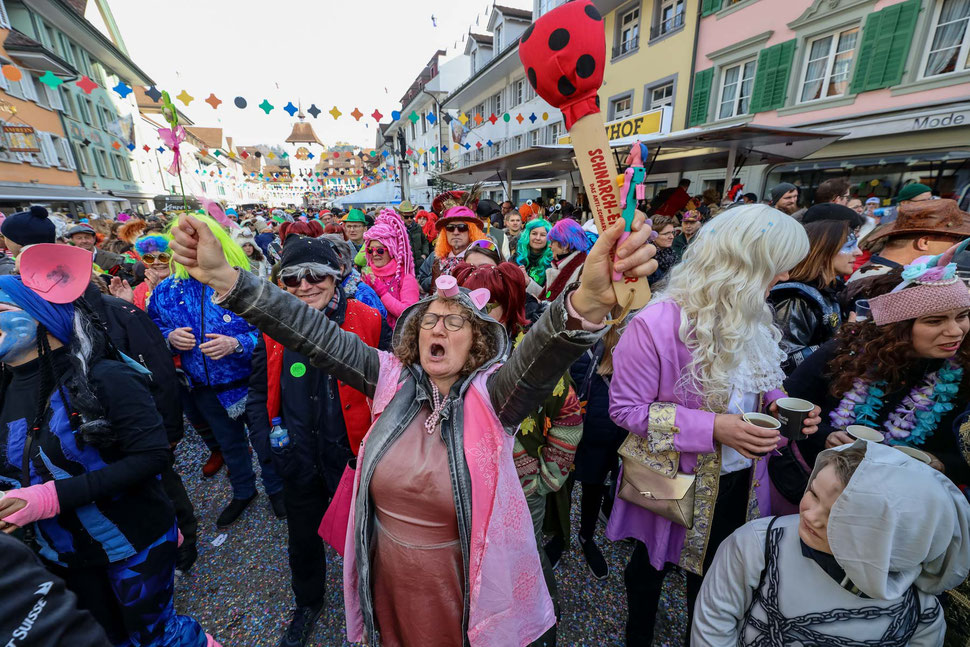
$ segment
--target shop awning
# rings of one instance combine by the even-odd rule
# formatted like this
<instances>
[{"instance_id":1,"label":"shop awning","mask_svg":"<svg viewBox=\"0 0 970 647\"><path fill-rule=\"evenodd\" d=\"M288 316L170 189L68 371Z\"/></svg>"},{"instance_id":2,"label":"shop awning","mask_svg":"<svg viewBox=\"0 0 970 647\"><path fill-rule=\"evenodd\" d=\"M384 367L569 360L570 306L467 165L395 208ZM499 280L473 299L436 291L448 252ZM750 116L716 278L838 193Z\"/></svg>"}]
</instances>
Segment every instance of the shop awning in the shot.
<instances>
[{"instance_id":1,"label":"shop awning","mask_svg":"<svg viewBox=\"0 0 970 647\"><path fill-rule=\"evenodd\" d=\"M335 199L332 204L341 207L396 204L401 203L401 191L398 186L390 182L382 182L348 195Z\"/></svg>"},{"instance_id":2,"label":"shop awning","mask_svg":"<svg viewBox=\"0 0 970 647\"><path fill-rule=\"evenodd\" d=\"M611 146L621 159L636 140L648 145L650 160L643 160L650 174L673 173L697 170L724 168L729 180L744 164L770 164L802 159L842 137L842 133L748 125L730 125L705 128L693 128L672 133L622 138L611 141ZM535 146L534 147L440 174L442 179L461 184L498 181L508 186L513 182L554 179L577 170L571 145Z\"/></svg>"},{"instance_id":3,"label":"shop awning","mask_svg":"<svg viewBox=\"0 0 970 647\"><path fill-rule=\"evenodd\" d=\"M28 187L0 185L0 200L9 200L28 201L41 204L46 203L88 201L110 201L119 202L124 199L92 191L79 187Z\"/></svg>"}]
</instances>

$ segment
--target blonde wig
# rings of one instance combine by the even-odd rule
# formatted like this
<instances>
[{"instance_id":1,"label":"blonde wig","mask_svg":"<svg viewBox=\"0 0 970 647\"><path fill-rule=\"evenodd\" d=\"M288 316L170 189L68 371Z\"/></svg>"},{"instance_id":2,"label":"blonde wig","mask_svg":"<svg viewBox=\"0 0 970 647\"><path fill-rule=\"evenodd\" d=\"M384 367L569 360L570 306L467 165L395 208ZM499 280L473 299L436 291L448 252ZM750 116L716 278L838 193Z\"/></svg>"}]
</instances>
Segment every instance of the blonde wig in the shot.
<instances>
[{"instance_id":1,"label":"blonde wig","mask_svg":"<svg viewBox=\"0 0 970 647\"><path fill-rule=\"evenodd\" d=\"M672 269L667 286L657 299L672 300L681 307L680 338L691 352L692 359L681 379L680 387L701 398L706 409L720 413L726 412L741 364L752 367L754 382L778 388L783 375L779 366L774 366L775 359L784 356L779 347L780 333L773 325L772 313L766 302L766 294L776 276L789 271L809 253L809 241L802 225L789 216L767 205L753 204L726 210L701 228L679 264Z\"/></svg>"}]
</instances>

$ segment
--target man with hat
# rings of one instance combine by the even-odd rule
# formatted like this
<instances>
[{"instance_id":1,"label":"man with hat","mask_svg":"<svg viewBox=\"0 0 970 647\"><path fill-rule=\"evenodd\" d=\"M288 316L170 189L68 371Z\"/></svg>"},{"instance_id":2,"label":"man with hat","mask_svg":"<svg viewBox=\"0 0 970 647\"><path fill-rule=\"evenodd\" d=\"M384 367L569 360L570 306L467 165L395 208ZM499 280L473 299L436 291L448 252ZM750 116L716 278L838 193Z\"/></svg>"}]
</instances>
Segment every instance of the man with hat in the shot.
<instances>
[{"instance_id":1,"label":"man with hat","mask_svg":"<svg viewBox=\"0 0 970 647\"><path fill-rule=\"evenodd\" d=\"M848 304L869 297L868 290L874 278L911 263L920 257L941 254L953 245L970 236L970 213L962 211L954 200L910 200L900 203L895 221L873 231L866 242L870 244L879 241L885 241L882 251L872 256L867 264L861 267L850 276L843 297Z\"/></svg>"},{"instance_id":2,"label":"man with hat","mask_svg":"<svg viewBox=\"0 0 970 647\"><path fill-rule=\"evenodd\" d=\"M922 202L933 199L932 190L930 187L920 183L911 183L902 188L896 197L896 201L900 206L906 203Z\"/></svg>"},{"instance_id":3,"label":"man with hat","mask_svg":"<svg viewBox=\"0 0 970 647\"><path fill-rule=\"evenodd\" d=\"M465 252L472 242L486 238L483 228L483 223L468 206L453 206L444 212L443 216L436 221L435 225L438 235L433 253L423 263L417 276L420 287L425 292L429 292L432 284L440 275L450 275L451 270L463 260Z\"/></svg>"},{"instance_id":4,"label":"man with hat","mask_svg":"<svg viewBox=\"0 0 970 647\"><path fill-rule=\"evenodd\" d=\"M344 230L348 239L354 246L356 251L360 250L364 243L363 235L367 227L367 221L363 212L358 209L351 209L347 215L343 218Z\"/></svg>"},{"instance_id":5,"label":"man with hat","mask_svg":"<svg viewBox=\"0 0 970 647\"><path fill-rule=\"evenodd\" d=\"M418 210L410 201L404 201L398 206L397 211L401 216L406 226L413 256L414 262L414 267L420 267L426 259L431 253L431 246L423 232L421 226L414 220Z\"/></svg>"},{"instance_id":6,"label":"man with hat","mask_svg":"<svg viewBox=\"0 0 970 647\"><path fill-rule=\"evenodd\" d=\"M685 212L681 220L681 231L674 239L672 245L672 250L676 253L678 260L682 257L690 243L693 241L702 224L700 211L695 210L690 210Z\"/></svg>"},{"instance_id":7,"label":"man with hat","mask_svg":"<svg viewBox=\"0 0 970 647\"><path fill-rule=\"evenodd\" d=\"M347 465L357 454L361 440L370 426L371 410L364 395L311 364L309 357L283 346L265 334L261 336L253 355L246 409L250 438L270 454L283 482L283 501L286 511L292 586L296 603L292 618L279 644L283 647L303 647L313 632L314 625L326 604L326 552L318 528ZM339 284L340 263L328 240L290 234L284 242L280 264L279 285L338 324L342 330L353 332L368 346L390 350L391 329L376 310L346 296ZM285 446L270 448L269 435L275 420L288 433Z\"/></svg>"},{"instance_id":8,"label":"man with hat","mask_svg":"<svg viewBox=\"0 0 970 647\"><path fill-rule=\"evenodd\" d=\"M103 270L115 276L124 267L125 259L122 255L106 251L96 247L97 237L96 231L89 224L83 223L70 228L66 234L67 240L73 245L91 252L94 256L94 263Z\"/></svg>"},{"instance_id":9,"label":"man with hat","mask_svg":"<svg viewBox=\"0 0 970 647\"><path fill-rule=\"evenodd\" d=\"M772 188L770 192L771 204L775 208L789 215L794 214L798 209L798 203L799 191L798 187L791 183L783 182Z\"/></svg>"}]
</instances>

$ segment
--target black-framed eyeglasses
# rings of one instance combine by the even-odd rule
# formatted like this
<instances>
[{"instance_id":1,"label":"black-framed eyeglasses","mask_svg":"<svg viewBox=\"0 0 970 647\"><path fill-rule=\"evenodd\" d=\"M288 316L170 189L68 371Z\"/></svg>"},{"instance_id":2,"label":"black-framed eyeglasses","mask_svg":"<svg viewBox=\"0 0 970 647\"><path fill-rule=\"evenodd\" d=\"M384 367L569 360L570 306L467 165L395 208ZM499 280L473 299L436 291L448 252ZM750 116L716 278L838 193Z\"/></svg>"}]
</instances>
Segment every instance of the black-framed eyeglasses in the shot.
<instances>
[{"instance_id":1,"label":"black-framed eyeglasses","mask_svg":"<svg viewBox=\"0 0 970 647\"><path fill-rule=\"evenodd\" d=\"M461 232L463 233L468 231L469 229L468 225L464 223L453 223L445 226L445 230L450 233Z\"/></svg>"},{"instance_id":2,"label":"black-framed eyeglasses","mask_svg":"<svg viewBox=\"0 0 970 647\"><path fill-rule=\"evenodd\" d=\"M464 326L466 322L470 320L467 316L456 314L439 314L428 312L421 317L420 324L422 329L430 330L436 327L439 320L443 319L445 328L450 331L455 332L461 330Z\"/></svg>"},{"instance_id":3,"label":"black-framed eyeglasses","mask_svg":"<svg viewBox=\"0 0 970 647\"><path fill-rule=\"evenodd\" d=\"M311 285L316 285L325 281L327 277L332 276L329 274L319 274L312 270L305 270L294 274L281 275L280 280L286 287L295 288L299 287L304 279Z\"/></svg>"}]
</instances>

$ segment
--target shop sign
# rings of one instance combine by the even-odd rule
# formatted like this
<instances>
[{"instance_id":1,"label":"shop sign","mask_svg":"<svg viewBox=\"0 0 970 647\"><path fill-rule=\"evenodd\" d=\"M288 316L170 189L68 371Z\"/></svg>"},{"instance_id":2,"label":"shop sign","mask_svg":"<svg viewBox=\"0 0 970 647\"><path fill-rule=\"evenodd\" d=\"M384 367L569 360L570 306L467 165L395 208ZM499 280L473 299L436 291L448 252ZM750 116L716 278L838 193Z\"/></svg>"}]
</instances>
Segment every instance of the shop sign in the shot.
<instances>
[{"instance_id":1,"label":"shop sign","mask_svg":"<svg viewBox=\"0 0 970 647\"><path fill-rule=\"evenodd\" d=\"M964 125L968 123L967 115L970 115L970 111L954 111L948 113L918 117L913 119L912 129L917 131L930 129Z\"/></svg>"},{"instance_id":2,"label":"shop sign","mask_svg":"<svg viewBox=\"0 0 970 647\"><path fill-rule=\"evenodd\" d=\"M609 140L612 141L636 135L645 136L664 132L664 108L653 110L606 123L605 128ZM572 144L571 136L566 135L558 139L557 144Z\"/></svg>"},{"instance_id":3,"label":"shop sign","mask_svg":"<svg viewBox=\"0 0 970 647\"><path fill-rule=\"evenodd\" d=\"M863 138L902 134L912 132L923 132L945 128L970 126L970 108L961 107L929 111L914 111L909 114L869 120L826 124L825 128L834 132L842 131L849 133L841 141Z\"/></svg>"},{"instance_id":4,"label":"shop sign","mask_svg":"<svg viewBox=\"0 0 970 647\"><path fill-rule=\"evenodd\" d=\"M34 128L29 126L9 125L3 125L3 131L7 144L7 151L15 153L40 153L41 149Z\"/></svg>"}]
</instances>

